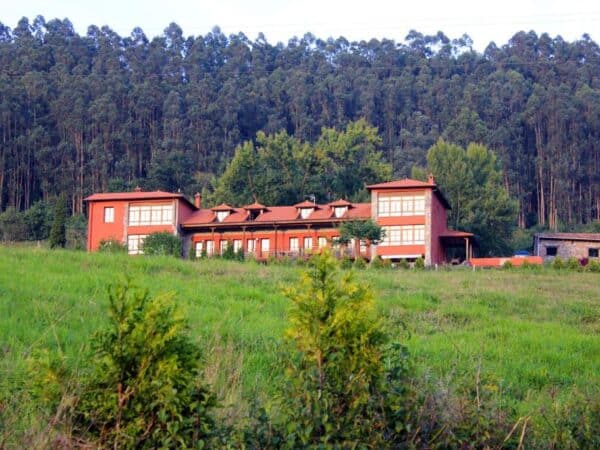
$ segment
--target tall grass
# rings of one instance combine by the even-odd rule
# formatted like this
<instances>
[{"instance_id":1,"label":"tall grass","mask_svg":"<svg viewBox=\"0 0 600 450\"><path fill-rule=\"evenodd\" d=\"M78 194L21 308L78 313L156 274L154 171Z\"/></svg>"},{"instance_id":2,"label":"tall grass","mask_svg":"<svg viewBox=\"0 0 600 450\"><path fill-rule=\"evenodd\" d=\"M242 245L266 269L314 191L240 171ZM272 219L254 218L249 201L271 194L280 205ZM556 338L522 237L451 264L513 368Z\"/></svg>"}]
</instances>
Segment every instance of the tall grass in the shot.
<instances>
[{"instance_id":1,"label":"tall grass","mask_svg":"<svg viewBox=\"0 0 600 450\"><path fill-rule=\"evenodd\" d=\"M219 260L186 261L165 257L132 257L116 254L97 254L26 247L4 247L0 249L0 417L5 416L5 428L22 435L39 426L37 406L27 396L27 358L42 348L63 354L71 368L83 364L90 336L106 323L107 285L126 278L154 293L173 291L186 312L194 339L205 349L205 374L225 406L223 416L234 423L254 398L267 399L276 389L282 373L281 346L288 305L280 289L297 281L301 268ZM433 394L445 391L486 396L515 416L544 420L539 412L580 394L600 396L600 275L543 269L536 271L397 271L381 269L358 272L360 280L373 286L379 309L402 340L406 340L415 363L416 377L422 390Z\"/></svg>"}]
</instances>

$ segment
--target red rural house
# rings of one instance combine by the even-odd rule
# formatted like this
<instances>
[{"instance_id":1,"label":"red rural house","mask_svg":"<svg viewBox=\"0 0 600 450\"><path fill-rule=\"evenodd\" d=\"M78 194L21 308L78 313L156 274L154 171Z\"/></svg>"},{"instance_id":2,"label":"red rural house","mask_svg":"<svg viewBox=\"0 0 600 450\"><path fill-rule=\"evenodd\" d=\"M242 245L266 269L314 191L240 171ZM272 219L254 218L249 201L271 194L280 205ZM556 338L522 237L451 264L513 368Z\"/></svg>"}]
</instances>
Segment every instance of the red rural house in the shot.
<instances>
[{"instance_id":1,"label":"red rural house","mask_svg":"<svg viewBox=\"0 0 600 450\"><path fill-rule=\"evenodd\" d=\"M201 208L201 194L196 194L194 204L190 203L183 195L158 191L152 192L106 193L95 194L87 198L89 215L88 236L88 251L96 250L102 240L115 239L127 244L130 254L142 253L142 240L152 232L167 231L182 237L186 252L193 252L197 257L221 254L229 244L262 260L270 256L293 256L305 254L327 246L335 246L335 238L339 236L339 225L345 221L371 218L385 230L385 240L376 246L363 242L351 244L344 252L353 257L359 253L369 259L375 255L392 260L424 258L427 265L446 263L446 250L450 247L461 247L469 259L472 254L472 234L446 229L446 211L450 206L431 176L427 182L406 179L367 186L371 196L371 203L352 203L341 199L327 204L318 204L306 201L290 206L266 206L259 203L238 207L223 204L210 208Z\"/></svg>"}]
</instances>

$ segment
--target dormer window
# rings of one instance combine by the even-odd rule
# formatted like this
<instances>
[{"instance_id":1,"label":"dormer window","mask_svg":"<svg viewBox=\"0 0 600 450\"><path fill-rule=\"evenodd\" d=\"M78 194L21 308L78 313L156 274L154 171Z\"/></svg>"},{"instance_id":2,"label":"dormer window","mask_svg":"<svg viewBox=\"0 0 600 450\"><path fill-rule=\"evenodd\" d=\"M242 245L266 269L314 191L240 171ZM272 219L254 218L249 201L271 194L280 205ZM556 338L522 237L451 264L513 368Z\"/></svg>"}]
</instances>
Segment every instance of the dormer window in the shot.
<instances>
[{"instance_id":1,"label":"dormer window","mask_svg":"<svg viewBox=\"0 0 600 450\"><path fill-rule=\"evenodd\" d=\"M301 208L300 211L300 215L302 219L306 219L313 213L314 209L315 208Z\"/></svg>"},{"instance_id":2,"label":"dormer window","mask_svg":"<svg viewBox=\"0 0 600 450\"><path fill-rule=\"evenodd\" d=\"M343 217L346 212L347 212L348 208L347 206L340 206L334 208L334 214L336 218L340 218Z\"/></svg>"},{"instance_id":3,"label":"dormer window","mask_svg":"<svg viewBox=\"0 0 600 450\"><path fill-rule=\"evenodd\" d=\"M215 215L218 222L222 222L230 215L233 210L234 212L233 208L228 205L224 203L222 204L217 206L213 208L212 209L212 210Z\"/></svg>"},{"instance_id":4,"label":"dormer window","mask_svg":"<svg viewBox=\"0 0 600 450\"><path fill-rule=\"evenodd\" d=\"M247 211L247 216L248 220L252 221L256 219L259 216L268 210L265 206L255 201L255 202L249 205L247 205L243 208Z\"/></svg>"},{"instance_id":5,"label":"dormer window","mask_svg":"<svg viewBox=\"0 0 600 450\"><path fill-rule=\"evenodd\" d=\"M228 211L217 211L216 215L219 222L221 222L231 213Z\"/></svg>"}]
</instances>

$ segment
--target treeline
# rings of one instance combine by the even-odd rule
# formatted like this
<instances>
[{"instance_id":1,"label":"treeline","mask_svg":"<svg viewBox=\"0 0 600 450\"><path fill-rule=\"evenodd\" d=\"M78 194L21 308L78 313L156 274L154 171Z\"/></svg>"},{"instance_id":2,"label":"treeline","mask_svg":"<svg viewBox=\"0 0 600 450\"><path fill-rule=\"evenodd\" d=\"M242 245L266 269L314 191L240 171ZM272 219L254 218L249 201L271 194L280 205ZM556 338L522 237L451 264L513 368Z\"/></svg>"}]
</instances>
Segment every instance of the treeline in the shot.
<instances>
[{"instance_id":1,"label":"treeline","mask_svg":"<svg viewBox=\"0 0 600 450\"><path fill-rule=\"evenodd\" d=\"M492 42L482 54L474 51L468 35L451 41L442 32L429 37L413 30L402 44L391 40L350 42L343 38L323 40L309 34L274 46L260 36L254 42L242 34L226 36L217 28L204 36L186 37L176 24L168 25L163 34L150 40L138 27L126 38L105 27L90 26L86 35L79 35L67 19L47 21L39 16L32 22L25 18L12 30L0 23L0 209L26 210L38 200L47 201L63 193L69 197L73 215L83 211L83 198L91 192L128 189L138 184L150 188L212 191L238 145L255 139L258 131L272 134L283 131L302 141L315 142L324 127L340 130L360 118L377 127L383 143L382 155L397 177L409 175L413 165L424 165L426 152L440 137L464 147L476 141L494 150L503 164L503 182L510 195L518 200L518 226L571 227L600 218L600 48L586 35L576 42L521 31L500 48Z\"/></svg>"}]
</instances>

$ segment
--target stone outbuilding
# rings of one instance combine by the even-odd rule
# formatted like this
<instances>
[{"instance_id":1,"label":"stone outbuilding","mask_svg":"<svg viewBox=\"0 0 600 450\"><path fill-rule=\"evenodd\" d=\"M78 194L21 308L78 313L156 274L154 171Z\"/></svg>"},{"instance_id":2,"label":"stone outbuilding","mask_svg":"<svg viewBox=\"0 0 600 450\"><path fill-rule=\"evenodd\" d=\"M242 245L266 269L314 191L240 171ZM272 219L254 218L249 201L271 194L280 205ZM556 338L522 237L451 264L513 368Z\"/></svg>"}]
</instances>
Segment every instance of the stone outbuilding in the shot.
<instances>
[{"instance_id":1,"label":"stone outbuilding","mask_svg":"<svg viewBox=\"0 0 600 450\"><path fill-rule=\"evenodd\" d=\"M600 233L539 233L534 235L534 255L543 257L546 261L558 256L564 259L573 258L581 259L582 258L599 259L600 245Z\"/></svg>"}]
</instances>

